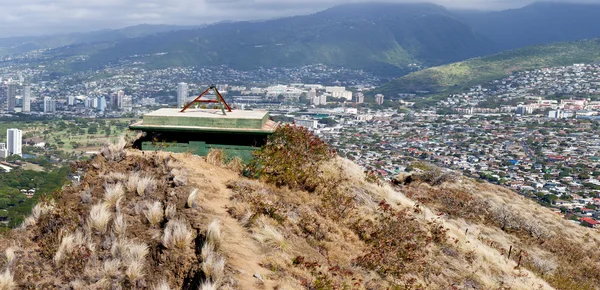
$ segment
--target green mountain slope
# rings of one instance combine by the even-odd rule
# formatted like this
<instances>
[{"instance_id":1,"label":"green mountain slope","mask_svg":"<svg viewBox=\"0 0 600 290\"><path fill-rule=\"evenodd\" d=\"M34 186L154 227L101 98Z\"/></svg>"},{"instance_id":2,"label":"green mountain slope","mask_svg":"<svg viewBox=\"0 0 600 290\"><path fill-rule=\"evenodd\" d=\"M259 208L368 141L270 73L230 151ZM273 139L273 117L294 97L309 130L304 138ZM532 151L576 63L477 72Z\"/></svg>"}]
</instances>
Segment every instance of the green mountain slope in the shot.
<instances>
[{"instance_id":1,"label":"green mountain slope","mask_svg":"<svg viewBox=\"0 0 600 290\"><path fill-rule=\"evenodd\" d=\"M442 64L492 52L491 42L472 31L470 27L452 17L444 7L430 4L352 4L339 6L311 15L257 22L223 23L200 29L174 32L121 41L92 55L86 61L73 65L77 69L97 68L106 64L133 58L156 67L179 65L226 65L240 69L277 66L290 67L317 63L376 71L381 74L399 75L410 71L409 65L414 63L428 66Z\"/></svg>"},{"instance_id":2,"label":"green mountain slope","mask_svg":"<svg viewBox=\"0 0 600 290\"><path fill-rule=\"evenodd\" d=\"M600 61L600 39L593 39L574 42L557 43L548 45L534 46L504 52L491 56L471 59L461 62L431 68L409 74L392 81L381 88L379 92L390 95L407 92L426 91L433 93L441 93L464 89L496 79L502 78L516 71L567 65L575 63L587 63Z\"/></svg>"}]
</instances>

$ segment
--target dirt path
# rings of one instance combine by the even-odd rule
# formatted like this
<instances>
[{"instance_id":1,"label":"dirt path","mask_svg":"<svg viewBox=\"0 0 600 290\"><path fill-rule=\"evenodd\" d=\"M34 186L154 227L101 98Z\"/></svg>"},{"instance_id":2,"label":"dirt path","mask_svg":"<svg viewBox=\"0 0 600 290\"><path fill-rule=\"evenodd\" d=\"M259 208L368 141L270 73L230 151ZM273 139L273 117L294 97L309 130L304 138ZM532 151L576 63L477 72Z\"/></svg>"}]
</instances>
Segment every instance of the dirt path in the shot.
<instances>
[{"instance_id":1,"label":"dirt path","mask_svg":"<svg viewBox=\"0 0 600 290\"><path fill-rule=\"evenodd\" d=\"M196 156L181 158L184 155L179 155L177 159L183 163L188 172L191 183L196 185L204 195L203 207L211 209L215 212L215 218L221 219L223 236L223 252L227 258L226 265L235 272L235 278L239 283L239 289L273 289L275 286L272 281L265 280L264 286L259 279L253 277L253 275L259 273L264 279L270 271L260 266L263 255L260 245L253 239L248 231L239 224L237 220L231 217L227 211L227 208L232 205L230 198L232 193L226 186L228 181L240 178L237 174L229 170L208 165L203 158Z\"/></svg>"}]
</instances>

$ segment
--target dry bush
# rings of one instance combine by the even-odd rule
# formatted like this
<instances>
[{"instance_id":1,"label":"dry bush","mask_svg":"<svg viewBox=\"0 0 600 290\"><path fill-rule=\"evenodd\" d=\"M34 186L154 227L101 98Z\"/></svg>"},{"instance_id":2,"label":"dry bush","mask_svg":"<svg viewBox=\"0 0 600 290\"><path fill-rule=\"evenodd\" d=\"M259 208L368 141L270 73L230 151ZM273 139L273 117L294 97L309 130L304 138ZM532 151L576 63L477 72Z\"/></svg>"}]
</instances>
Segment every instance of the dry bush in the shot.
<instances>
[{"instance_id":1,"label":"dry bush","mask_svg":"<svg viewBox=\"0 0 600 290\"><path fill-rule=\"evenodd\" d=\"M206 157L207 164L208 163L215 166L220 166L223 164L224 160L224 151L219 149L210 149Z\"/></svg>"},{"instance_id":2,"label":"dry bush","mask_svg":"<svg viewBox=\"0 0 600 290\"><path fill-rule=\"evenodd\" d=\"M127 143L126 142L124 138L122 138L116 143L108 143L103 146L100 151L101 155L108 161L112 161L114 162L119 161L125 158L126 154L125 150L124 149Z\"/></svg>"},{"instance_id":3,"label":"dry bush","mask_svg":"<svg viewBox=\"0 0 600 290\"><path fill-rule=\"evenodd\" d=\"M248 174L253 177L260 177L270 183L280 186L288 186L292 188L305 189L309 191L314 190L314 185L307 182L309 179L319 175L319 165L323 162L332 158L333 154L329 150L328 146L320 139L308 130L307 128L293 125L285 125L277 128L274 134L269 137L267 143L259 150L254 153L254 157L248 167Z\"/></svg>"},{"instance_id":4,"label":"dry bush","mask_svg":"<svg viewBox=\"0 0 600 290\"><path fill-rule=\"evenodd\" d=\"M108 223L109 223L112 217L112 213L110 212L109 207L106 203L100 203L91 207L89 219L88 219L90 227L98 232L102 233L102 234L106 232Z\"/></svg>"},{"instance_id":5,"label":"dry bush","mask_svg":"<svg viewBox=\"0 0 600 290\"><path fill-rule=\"evenodd\" d=\"M114 243L111 249L111 255L116 258L118 258L126 265L134 261L143 261L149 253L149 249L147 245L143 243L137 243L133 241L129 240L121 240L116 243Z\"/></svg>"},{"instance_id":6,"label":"dry bush","mask_svg":"<svg viewBox=\"0 0 600 290\"><path fill-rule=\"evenodd\" d=\"M0 289L3 290L9 290L16 289L16 285L17 286L15 282L12 273L8 270L10 269L6 269L0 276Z\"/></svg>"},{"instance_id":7,"label":"dry bush","mask_svg":"<svg viewBox=\"0 0 600 290\"><path fill-rule=\"evenodd\" d=\"M206 243L209 243L213 245L217 250L221 247L222 239L221 224L219 220L213 220L208 226L206 236Z\"/></svg>"},{"instance_id":8,"label":"dry bush","mask_svg":"<svg viewBox=\"0 0 600 290\"><path fill-rule=\"evenodd\" d=\"M237 156L233 158L227 163L226 167L231 170L238 173L242 173L242 172L244 168L244 161L239 157Z\"/></svg>"},{"instance_id":9,"label":"dry bush","mask_svg":"<svg viewBox=\"0 0 600 290\"><path fill-rule=\"evenodd\" d=\"M357 230L360 236L369 246L366 254L356 259L357 264L375 271L383 276L390 275L400 278L408 274L423 272L426 266L425 259L428 253L428 246L432 243L433 239L429 237L429 230L419 223L412 215L408 209L398 211L392 208L392 206L382 201L380 205L381 213L375 222L369 221L365 221L360 223Z\"/></svg>"},{"instance_id":10,"label":"dry bush","mask_svg":"<svg viewBox=\"0 0 600 290\"><path fill-rule=\"evenodd\" d=\"M175 218L176 212L177 214L177 209L175 204L170 203L170 204L167 205L165 211L165 216L167 220L171 220L171 219Z\"/></svg>"},{"instance_id":11,"label":"dry bush","mask_svg":"<svg viewBox=\"0 0 600 290\"><path fill-rule=\"evenodd\" d=\"M119 183L113 184L106 184L106 182L104 186L105 188L105 192L104 199L110 208L114 208L116 207L118 202L123 198L125 194L123 186L119 181Z\"/></svg>"},{"instance_id":12,"label":"dry bush","mask_svg":"<svg viewBox=\"0 0 600 290\"><path fill-rule=\"evenodd\" d=\"M188 197L187 202L187 207L190 208L196 208L199 190L195 188L195 189L192 190Z\"/></svg>"},{"instance_id":13,"label":"dry bush","mask_svg":"<svg viewBox=\"0 0 600 290\"><path fill-rule=\"evenodd\" d=\"M179 219L174 220L170 220L166 225L162 239L162 243L166 248L171 249L177 248L180 249L188 249L192 243L195 237L194 233L188 225L186 221Z\"/></svg>"},{"instance_id":14,"label":"dry bush","mask_svg":"<svg viewBox=\"0 0 600 290\"><path fill-rule=\"evenodd\" d=\"M152 203L148 202L146 205L146 209L144 212L144 214L151 226L155 226L159 224L163 221L164 218L163 213L163 207L161 202L160 201L156 201Z\"/></svg>"},{"instance_id":15,"label":"dry bush","mask_svg":"<svg viewBox=\"0 0 600 290\"><path fill-rule=\"evenodd\" d=\"M410 186L403 189L406 196L438 210L453 217L459 217L474 221L479 221L487 216L488 204L478 197L463 189L455 188L444 188L421 186Z\"/></svg>"},{"instance_id":16,"label":"dry bush","mask_svg":"<svg viewBox=\"0 0 600 290\"><path fill-rule=\"evenodd\" d=\"M456 172L449 170L445 170L441 168L431 164L419 163L421 164L414 164L413 166L423 170L413 175L415 179L416 179L434 186L440 185L446 182L454 182L458 177Z\"/></svg>"},{"instance_id":17,"label":"dry bush","mask_svg":"<svg viewBox=\"0 0 600 290\"><path fill-rule=\"evenodd\" d=\"M36 224L40 217L54 210L55 206L55 202L52 200L45 202L41 202L37 204L33 207L32 212L30 216L26 218L21 226L21 229L25 229Z\"/></svg>"},{"instance_id":18,"label":"dry bush","mask_svg":"<svg viewBox=\"0 0 600 290\"><path fill-rule=\"evenodd\" d=\"M113 223L113 233L117 236L123 236L126 232L127 227L127 223L125 218L123 214L118 214L114 220Z\"/></svg>"},{"instance_id":19,"label":"dry bush","mask_svg":"<svg viewBox=\"0 0 600 290\"><path fill-rule=\"evenodd\" d=\"M548 258L545 258L537 256L533 256L528 258L528 268L532 269L543 276L551 274L556 270L558 266L556 262Z\"/></svg>"},{"instance_id":20,"label":"dry bush","mask_svg":"<svg viewBox=\"0 0 600 290\"><path fill-rule=\"evenodd\" d=\"M491 209L490 215L494 222L498 223L501 229L505 231L511 229L515 230L519 230L521 226L522 222L522 218L518 214L512 207L503 205L499 205Z\"/></svg>"},{"instance_id":21,"label":"dry bush","mask_svg":"<svg viewBox=\"0 0 600 290\"><path fill-rule=\"evenodd\" d=\"M150 176L145 176L138 179L138 182L136 187L136 191L139 196L143 196L144 194L154 190L156 189L157 183L156 179Z\"/></svg>"}]
</instances>

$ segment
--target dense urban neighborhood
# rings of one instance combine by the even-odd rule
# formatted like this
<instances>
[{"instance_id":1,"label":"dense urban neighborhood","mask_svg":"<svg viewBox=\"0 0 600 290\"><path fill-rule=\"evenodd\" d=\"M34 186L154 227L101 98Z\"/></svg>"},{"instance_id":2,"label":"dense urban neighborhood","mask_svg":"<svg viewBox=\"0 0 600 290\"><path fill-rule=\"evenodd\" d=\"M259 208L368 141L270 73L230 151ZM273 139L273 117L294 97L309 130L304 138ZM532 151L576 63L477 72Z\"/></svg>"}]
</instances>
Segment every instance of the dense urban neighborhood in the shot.
<instances>
[{"instance_id":1,"label":"dense urban neighborhood","mask_svg":"<svg viewBox=\"0 0 600 290\"><path fill-rule=\"evenodd\" d=\"M0 145L0 156L13 163L4 163L3 168L11 169L24 164L40 164L50 170L53 163L84 158L93 154L101 144L122 135L126 127L144 114L160 107L181 107L213 84L237 110L268 109L275 120L308 127L337 150L339 154L352 160L384 179L390 180L400 173L413 171L417 162L427 162L473 177L505 186L533 199L570 219L594 227L600 219L600 195L600 125L596 120L600 107L600 64L576 64L571 66L516 72L505 78L473 87L466 92L450 94L433 104L419 102L417 93L400 93L390 96L374 93L381 80L361 71L315 66L287 69L279 68L245 72L222 67L204 68L176 68L156 70L115 67L96 72L78 73L61 76L49 74L43 68L14 70L3 67L0 95L4 120L26 120L34 118L41 123L6 129L23 130L23 150L17 153L8 149L16 147L13 139ZM22 188L24 194L32 195L32 188ZM0 143L8 140L0 135ZM62 120L57 123L46 120Z\"/></svg>"}]
</instances>

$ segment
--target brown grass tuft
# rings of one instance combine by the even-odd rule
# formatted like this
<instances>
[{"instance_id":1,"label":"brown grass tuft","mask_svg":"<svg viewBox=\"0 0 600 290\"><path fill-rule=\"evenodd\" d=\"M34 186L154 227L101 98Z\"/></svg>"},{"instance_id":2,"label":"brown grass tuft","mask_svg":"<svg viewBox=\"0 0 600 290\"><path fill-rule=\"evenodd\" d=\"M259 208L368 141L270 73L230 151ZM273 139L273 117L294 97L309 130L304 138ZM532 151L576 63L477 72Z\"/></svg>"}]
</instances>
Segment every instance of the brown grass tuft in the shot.
<instances>
[{"instance_id":1,"label":"brown grass tuft","mask_svg":"<svg viewBox=\"0 0 600 290\"><path fill-rule=\"evenodd\" d=\"M188 249L191 245L196 235L191 230L186 221L179 219L168 221L164 231L162 239L162 243L166 248L171 249L177 248L180 249Z\"/></svg>"},{"instance_id":2,"label":"brown grass tuft","mask_svg":"<svg viewBox=\"0 0 600 290\"><path fill-rule=\"evenodd\" d=\"M206 157L206 161L210 164L216 166L222 166L224 161L224 151L219 149L211 149L208 153Z\"/></svg>"}]
</instances>

